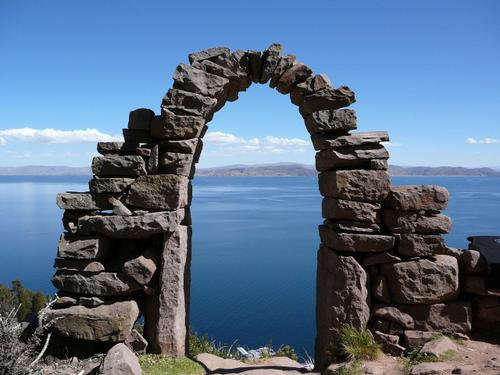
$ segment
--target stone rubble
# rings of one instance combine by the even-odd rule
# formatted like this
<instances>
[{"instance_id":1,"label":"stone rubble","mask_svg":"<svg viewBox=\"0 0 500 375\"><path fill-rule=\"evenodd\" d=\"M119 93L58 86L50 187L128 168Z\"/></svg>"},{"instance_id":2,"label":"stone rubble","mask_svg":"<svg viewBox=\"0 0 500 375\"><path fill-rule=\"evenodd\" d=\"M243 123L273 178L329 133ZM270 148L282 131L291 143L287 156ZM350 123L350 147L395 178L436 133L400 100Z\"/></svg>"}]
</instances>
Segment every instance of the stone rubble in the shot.
<instances>
[{"instance_id":1,"label":"stone rubble","mask_svg":"<svg viewBox=\"0 0 500 375\"><path fill-rule=\"evenodd\" d=\"M441 213L447 206L449 195L446 189L431 185L415 185L392 187L387 169L389 155L384 145L390 139L385 131L350 133L358 127L356 111L346 108L356 101L354 92L346 86L334 87L327 76L315 74L293 55L284 55L282 45L273 44L264 51L232 51L222 46L189 54L189 64L178 64L173 76L174 84L163 98L159 114L144 107L131 111L123 142L98 142L97 149L100 154L92 160L93 177L89 183L89 192L58 194L57 204L63 211L64 232L59 242L54 284L62 293L51 311L52 316L61 317L52 328L55 333L65 337L95 341L126 342L140 313L144 318L146 343L149 351L177 357L184 355L189 293L191 222L190 218L191 182L203 146L202 139L215 112L248 88L252 82L267 83L281 93L290 94L291 102L298 107L315 148L320 193L323 197L322 215L325 220L319 227L321 245L318 251L317 280L317 321L316 366L323 370L328 364L328 349L343 323L371 329L388 350L397 356L410 346L423 342L429 330L468 334L472 327L483 328L500 322L500 301L491 270L500 265L496 260L487 262L481 251L488 248L488 259L496 259L492 248L498 239L471 238L471 251L447 248L442 236L451 230L451 219Z\"/></svg>"}]
</instances>

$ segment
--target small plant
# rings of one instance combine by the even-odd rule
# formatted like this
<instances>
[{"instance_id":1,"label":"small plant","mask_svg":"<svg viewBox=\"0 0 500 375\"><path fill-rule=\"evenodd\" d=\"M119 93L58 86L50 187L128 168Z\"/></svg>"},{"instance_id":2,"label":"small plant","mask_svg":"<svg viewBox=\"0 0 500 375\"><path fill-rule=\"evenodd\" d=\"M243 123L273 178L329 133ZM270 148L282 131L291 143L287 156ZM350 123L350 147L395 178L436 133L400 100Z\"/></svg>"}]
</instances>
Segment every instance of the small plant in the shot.
<instances>
[{"instance_id":1,"label":"small plant","mask_svg":"<svg viewBox=\"0 0 500 375\"><path fill-rule=\"evenodd\" d=\"M209 337L208 334L199 335L190 329L188 343L189 343L188 350L189 355L192 359L199 354L203 353L207 353L215 355L224 358L236 358L238 357L237 353L233 350L233 345L229 346L218 343L214 340Z\"/></svg>"},{"instance_id":2,"label":"small plant","mask_svg":"<svg viewBox=\"0 0 500 375\"><path fill-rule=\"evenodd\" d=\"M176 358L167 358L160 355L151 355L143 355L139 357L140 364L144 375L203 375L205 372L202 366L188 358L174 359Z\"/></svg>"},{"instance_id":3,"label":"small plant","mask_svg":"<svg viewBox=\"0 0 500 375\"><path fill-rule=\"evenodd\" d=\"M281 345L276 351L276 356L288 357L289 358L296 361L298 360L298 356L295 350L289 345Z\"/></svg>"},{"instance_id":4,"label":"small plant","mask_svg":"<svg viewBox=\"0 0 500 375\"><path fill-rule=\"evenodd\" d=\"M340 354L352 361L361 360L376 360L382 353L380 345L374 341L374 339L371 333L368 329L359 329L349 325L344 325L341 329L339 337L340 350Z\"/></svg>"},{"instance_id":5,"label":"small plant","mask_svg":"<svg viewBox=\"0 0 500 375\"><path fill-rule=\"evenodd\" d=\"M360 375L364 374L364 369L362 363L359 361L355 361L343 365L339 367L333 371L332 375Z\"/></svg>"},{"instance_id":6,"label":"small plant","mask_svg":"<svg viewBox=\"0 0 500 375\"><path fill-rule=\"evenodd\" d=\"M415 347L408 351L405 356L400 359L401 369L402 374L410 374L412 367L420 363L425 362L438 362L439 358L433 355L426 353L421 353L421 347Z\"/></svg>"}]
</instances>

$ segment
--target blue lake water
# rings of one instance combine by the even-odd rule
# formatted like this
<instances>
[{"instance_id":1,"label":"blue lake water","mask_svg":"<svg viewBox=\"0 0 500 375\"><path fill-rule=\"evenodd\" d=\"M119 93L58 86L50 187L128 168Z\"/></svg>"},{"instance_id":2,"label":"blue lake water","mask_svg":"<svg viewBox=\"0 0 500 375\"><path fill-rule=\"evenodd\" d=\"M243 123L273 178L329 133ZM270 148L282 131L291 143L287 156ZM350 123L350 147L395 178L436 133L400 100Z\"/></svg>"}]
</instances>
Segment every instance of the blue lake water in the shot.
<instances>
[{"instance_id":1,"label":"blue lake water","mask_svg":"<svg viewBox=\"0 0 500 375\"><path fill-rule=\"evenodd\" d=\"M209 334L218 341L231 344L236 339L240 345L255 347L272 342L274 346L290 344L301 352L313 353L316 250L319 243L317 225L321 223L321 201L315 177L198 177L194 179L193 224L193 241L191 323L196 331ZM6 284L18 277L27 287L49 293L55 292L50 282L57 242L62 226L60 221L62 213L54 203L58 191L87 191L87 177L0 177L0 283ZM447 187L452 195L447 213L453 220L453 230L446 238L449 246L466 247L468 235L500 235L500 177L393 177L393 184L437 184Z\"/></svg>"}]
</instances>

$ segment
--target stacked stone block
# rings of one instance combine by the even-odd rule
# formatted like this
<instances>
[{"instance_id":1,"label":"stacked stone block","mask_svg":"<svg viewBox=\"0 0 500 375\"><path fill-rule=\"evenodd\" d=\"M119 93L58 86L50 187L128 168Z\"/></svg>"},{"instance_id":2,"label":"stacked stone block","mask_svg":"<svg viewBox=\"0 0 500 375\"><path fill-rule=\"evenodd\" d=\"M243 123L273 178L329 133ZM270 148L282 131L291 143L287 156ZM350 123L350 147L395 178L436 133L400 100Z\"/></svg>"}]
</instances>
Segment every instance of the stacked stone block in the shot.
<instances>
[{"instance_id":1,"label":"stacked stone block","mask_svg":"<svg viewBox=\"0 0 500 375\"><path fill-rule=\"evenodd\" d=\"M346 108L355 102L355 95L347 86L334 87L326 75L318 75L292 55L283 55L281 45L274 44L264 51L232 51L221 46L189 54L189 64L179 64L173 75L173 86L164 97L158 115L146 108L130 112L128 127L123 130L124 142L101 142L96 146L100 155L92 161L93 178L86 193L59 193L57 203L63 210L64 231L59 242L53 281L60 293L49 316L53 321L52 329L57 335L91 342L127 342L134 348L147 345L149 351L177 357L184 355L189 315L191 240L191 181L203 146L202 139L215 113L254 83L266 84L283 94L289 94L292 103L298 107L315 149L320 192L323 196L317 271L317 317L316 364L319 369L326 366L337 335L344 324L370 329L388 352L399 354L433 330L466 333L471 329L470 299L458 298L461 290L472 295L479 290L484 274L476 253L465 253L446 248L441 235L450 231L451 221L439 212L447 205L448 191L436 186L411 186L391 187L388 171L388 153L383 144L390 139L386 131L352 133L357 127L356 112ZM482 299L481 303L492 311L497 311L499 299ZM145 340L132 327L142 313Z\"/></svg>"}]
</instances>

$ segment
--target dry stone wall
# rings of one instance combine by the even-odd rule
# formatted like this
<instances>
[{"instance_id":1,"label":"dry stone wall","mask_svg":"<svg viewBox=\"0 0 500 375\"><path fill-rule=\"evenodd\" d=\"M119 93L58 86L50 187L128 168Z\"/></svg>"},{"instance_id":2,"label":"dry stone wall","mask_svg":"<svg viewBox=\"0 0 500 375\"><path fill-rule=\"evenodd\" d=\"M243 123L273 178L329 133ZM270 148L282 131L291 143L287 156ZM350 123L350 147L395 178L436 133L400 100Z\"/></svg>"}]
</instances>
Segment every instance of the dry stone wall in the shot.
<instances>
[{"instance_id":1,"label":"dry stone wall","mask_svg":"<svg viewBox=\"0 0 500 375\"><path fill-rule=\"evenodd\" d=\"M159 116L147 108L130 112L128 127L123 130L124 142L100 142L96 147L101 156L93 158L93 176L87 193L59 193L57 203L63 211L64 231L59 242L53 282L60 293L49 318L55 318L52 331L61 336L93 342L124 342L170 356L181 356L185 354L186 328L189 323L189 300L191 241L191 183L202 148L202 139L213 116L228 101L233 101L253 83L267 84L282 94L289 94L292 103L298 107L315 149L324 223L319 227L320 243L317 268L317 323L316 364L321 368L327 364L339 329L346 323L361 328L369 327L388 352L400 355L420 331L442 330L467 334L471 328L471 307L469 293L475 294L487 270L480 263L480 255L447 248L441 235L450 231L451 220L439 212L447 206L449 192L438 186L409 186L391 187L387 161L390 156L382 143L390 139L386 132L350 133L357 128L356 111L344 108L355 102L355 95L347 86L334 87L326 75L316 75L293 55L283 55L280 44L274 44L264 51L234 51L221 47L189 54L189 64L179 64L173 76L174 83L163 99ZM132 327L142 313L145 322L144 338Z\"/></svg>"}]
</instances>

